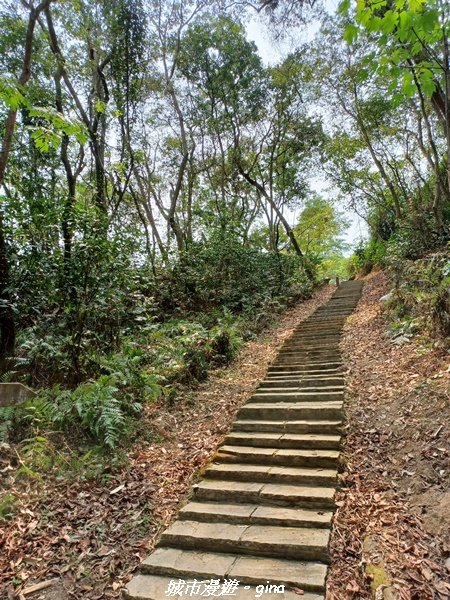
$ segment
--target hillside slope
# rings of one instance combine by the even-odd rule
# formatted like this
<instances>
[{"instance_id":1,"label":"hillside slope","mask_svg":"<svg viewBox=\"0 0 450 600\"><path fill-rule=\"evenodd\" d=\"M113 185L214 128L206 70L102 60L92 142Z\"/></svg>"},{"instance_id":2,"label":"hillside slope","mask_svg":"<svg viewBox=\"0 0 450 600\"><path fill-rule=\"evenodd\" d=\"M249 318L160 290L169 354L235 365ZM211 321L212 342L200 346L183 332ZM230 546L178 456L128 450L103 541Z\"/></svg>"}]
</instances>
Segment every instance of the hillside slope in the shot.
<instances>
[{"instance_id":1,"label":"hillside slope","mask_svg":"<svg viewBox=\"0 0 450 600\"><path fill-rule=\"evenodd\" d=\"M347 401L348 433L345 450L347 469L342 478L343 488L338 497L338 509L332 543L334 559L328 583L328 600L363 599L372 597L426 600L433 598L450 598L450 473L450 403L449 388L450 376L449 355L425 337L416 336L396 342L388 333L388 313L379 299L390 290L389 280L382 271L367 277L360 303L346 325L342 347L349 365L347 384L349 389Z\"/></svg>"}]
</instances>

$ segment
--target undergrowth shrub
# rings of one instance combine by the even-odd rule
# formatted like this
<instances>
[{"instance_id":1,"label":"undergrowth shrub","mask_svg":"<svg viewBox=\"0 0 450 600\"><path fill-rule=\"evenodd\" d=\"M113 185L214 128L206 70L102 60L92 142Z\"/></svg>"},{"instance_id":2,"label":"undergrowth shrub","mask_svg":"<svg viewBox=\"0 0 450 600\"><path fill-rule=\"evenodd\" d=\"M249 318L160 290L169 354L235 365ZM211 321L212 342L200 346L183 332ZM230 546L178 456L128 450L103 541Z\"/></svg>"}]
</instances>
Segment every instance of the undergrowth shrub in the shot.
<instances>
[{"instance_id":1,"label":"undergrowth shrub","mask_svg":"<svg viewBox=\"0 0 450 600\"><path fill-rule=\"evenodd\" d=\"M392 327L404 330L409 336L419 331L426 332L434 338L439 338L447 343L450 335L450 252L446 250L433 253L417 260L409 260L395 261L391 263L391 271L395 287L390 308L393 321Z\"/></svg>"},{"instance_id":2,"label":"undergrowth shrub","mask_svg":"<svg viewBox=\"0 0 450 600\"><path fill-rule=\"evenodd\" d=\"M180 310L185 314L191 312L207 312L218 307L228 309L235 314L245 314L262 307L267 299L296 298L307 297L311 291L311 282L299 257L283 253L267 252L241 244L233 240L219 238L208 242L193 242L172 267L170 276L166 276L158 291L159 302L169 311Z\"/></svg>"},{"instance_id":3,"label":"undergrowth shrub","mask_svg":"<svg viewBox=\"0 0 450 600\"><path fill-rule=\"evenodd\" d=\"M381 240L371 240L365 244L360 244L351 256L347 260L347 274L352 277L358 275L363 276L368 274L375 268L380 268L384 266L386 261L386 243Z\"/></svg>"},{"instance_id":4,"label":"undergrowth shrub","mask_svg":"<svg viewBox=\"0 0 450 600\"><path fill-rule=\"evenodd\" d=\"M234 358L241 344L264 326L293 301L308 298L312 291L313 283L300 258L286 253L267 252L215 234L208 241L194 242L167 267L157 263L149 275L149 264L130 263L134 243L132 239L102 238L101 253L87 228L84 236L75 242L73 253L74 270L70 275L71 287L52 287L48 284L50 271L55 282L62 278L63 262L41 265L42 272L32 271L33 262L28 263L29 271L22 273L28 282L26 288L36 287L36 298L23 294L18 305L20 321L16 355L4 380L19 380L39 390L39 396L24 407L0 412L0 439L8 439L15 432L15 440L44 438L58 430L110 449L117 448L137 430L140 416L146 403L162 396L173 402L181 385L193 385L205 379L210 369L225 365ZM22 289L18 279L17 289Z\"/></svg>"}]
</instances>

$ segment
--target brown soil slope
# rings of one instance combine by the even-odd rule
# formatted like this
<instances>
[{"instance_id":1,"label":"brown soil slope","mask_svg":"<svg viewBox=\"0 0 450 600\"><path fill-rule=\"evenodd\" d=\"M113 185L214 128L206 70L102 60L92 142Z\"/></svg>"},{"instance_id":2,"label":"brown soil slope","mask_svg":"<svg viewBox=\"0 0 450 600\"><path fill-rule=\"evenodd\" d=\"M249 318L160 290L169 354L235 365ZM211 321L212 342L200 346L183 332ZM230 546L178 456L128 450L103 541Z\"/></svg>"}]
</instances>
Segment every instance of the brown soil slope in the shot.
<instances>
[{"instance_id":1,"label":"brown soil slope","mask_svg":"<svg viewBox=\"0 0 450 600\"><path fill-rule=\"evenodd\" d=\"M435 349L428 339L417 337L401 345L396 345L387 333L387 315L378 299L389 290L389 282L382 272L367 278L360 303L346 324L342 346L349 368L347 379L348 391L347 403L348 431L345 453L347 469L342 478L343 489L338 496L338 509L332 541L333 561L328 581L327 600L394 598L406 600L450 599L450 447L450 370L448 353Z\"/></svg>"}]
</instances>

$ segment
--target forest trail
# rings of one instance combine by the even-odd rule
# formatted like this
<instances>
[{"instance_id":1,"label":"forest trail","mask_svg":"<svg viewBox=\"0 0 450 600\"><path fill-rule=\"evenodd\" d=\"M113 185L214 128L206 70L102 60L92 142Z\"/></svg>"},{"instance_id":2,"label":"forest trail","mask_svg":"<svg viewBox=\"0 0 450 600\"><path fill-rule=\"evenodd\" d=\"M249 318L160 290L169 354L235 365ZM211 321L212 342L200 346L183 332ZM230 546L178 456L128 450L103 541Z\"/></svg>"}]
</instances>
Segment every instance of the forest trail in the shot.
<instances>
[{"instance_id":1,"label":"forest trail","mask_svg":"<svg viewBox=\"0 0 450 600\"><path fill-rule=\"evenodd\" d=\"M346 319L354 309L361 294L362 282L352 281L341 284L329 301L298 326L284 344L255 393L240 410L231 432L203 472L203 479L194 486L191 500L180 511L177 520L163 533L155 550L141 565L139 572L128 584L124 596L130 600L161 600L168 597L226 595L226 587L233 598L256 598L269 581L272 585L287 585L283 593L265 588L261 596L293 599L301 596L306 600L320 600L324 598L329 553L328 548L339 462L343 415L344 385L343 366L339 350L340 335ZM212 583L208 592L204 580L222 580L214 593Z\"/></svg>"}]
</instances>

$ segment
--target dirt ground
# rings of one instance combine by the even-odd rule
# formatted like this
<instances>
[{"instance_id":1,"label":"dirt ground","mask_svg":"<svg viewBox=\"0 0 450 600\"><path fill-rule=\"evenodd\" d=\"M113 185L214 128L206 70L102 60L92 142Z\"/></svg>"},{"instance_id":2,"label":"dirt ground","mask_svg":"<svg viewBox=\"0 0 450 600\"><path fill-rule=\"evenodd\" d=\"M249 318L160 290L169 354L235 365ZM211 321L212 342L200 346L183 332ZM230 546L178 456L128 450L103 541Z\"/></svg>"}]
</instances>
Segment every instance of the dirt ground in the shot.
<instances>
[{"instance_id":1,"label":"dirt ground","mask_svg":"<svg viewBox=\"0 0 450 600\"><path fill-rule=\"evenodd\" d=\"M347 384L347 434L345 450L346 469L341 477L342 490L338 494L338 507L332 539L332 565L328 581L327 600L362 599L370 598L411 600L450 599L450 355L425 338L418 336L398 345L387 333L387 314L379 299L389 291L389 280L383 272L368 276L363 291L363 296L355 312L348 320L342 342L342 349L348 365Z\"/></svg>"}]
</instances>

